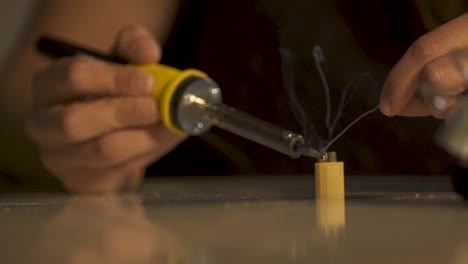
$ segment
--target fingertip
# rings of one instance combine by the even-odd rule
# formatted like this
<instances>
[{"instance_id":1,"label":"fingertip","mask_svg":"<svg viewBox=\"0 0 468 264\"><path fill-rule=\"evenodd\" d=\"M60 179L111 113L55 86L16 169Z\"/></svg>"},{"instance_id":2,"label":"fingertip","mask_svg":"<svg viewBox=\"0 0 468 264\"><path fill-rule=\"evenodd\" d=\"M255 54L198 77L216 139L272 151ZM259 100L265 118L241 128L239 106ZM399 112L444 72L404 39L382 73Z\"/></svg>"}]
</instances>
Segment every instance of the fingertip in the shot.
<instances>
[{"instance_id":1,"label":"fingertip","mask_svg":"<svg viewBox=\"0 0 468 264\"><path fill-rule=\"evenodd\" d=\"M149 63L153 63L160 60L161 55L162 51L160 46L149 31L142 26L138 25L129 25L125 27L118 33L114 47L114 53L120 57L133 62L138 63L144 64Z\"/></svg>"},{"instance_id":2,"label":"fingertip","mask_svg":"<svg viewBox=\"0 0 468 264\"><path fill-rule=\"evenodd\" d=\"M382 90L380 98L379 109L381 113L387 116L393 116L392 109L391 105L388 98L388 89L387 84L384 84L384 86Z\"/></svg>"},{"instance_id":3,"label":"fingertip","mask_svg":"<svg viewBox=\"0 0 468 264\"><path fill-rule=\"evenodd\" d=\"M139 43L136 45L134 49L130 55L130 57L132 57L135 62L142 63L142 64L153 63L159 61L161 56L161 48L153 41L144 41L146 42Z\"/></svg>"},{"instance_id":4,"label":"fingertip","mask_svg":"<svg viewBox=\"0 0 468 264\"><path fill-rule=\"evenodd\" d=\"M395 99L400 96L398 96L398 91L397 87L400 87L395 78L394 77L394 71L392 71L387 77L383 85L381 93L380 100L379 108L382 114L390 117L395 116L398 111L397 108L399 108L398 100Z\"/></svg>"},{"instance_id":5,"label":"fingertip","mask_svg":"<svg viewBox=\"0 0 468 264\"><path fill-rule=\"evenodd\" d=\"M381 101L381 103L379 105L379 109L381 113L387 116L390 116L388 117L394 116L394 113L393 113L390 105L385 101Z\"/></svg>"}]
</instances>

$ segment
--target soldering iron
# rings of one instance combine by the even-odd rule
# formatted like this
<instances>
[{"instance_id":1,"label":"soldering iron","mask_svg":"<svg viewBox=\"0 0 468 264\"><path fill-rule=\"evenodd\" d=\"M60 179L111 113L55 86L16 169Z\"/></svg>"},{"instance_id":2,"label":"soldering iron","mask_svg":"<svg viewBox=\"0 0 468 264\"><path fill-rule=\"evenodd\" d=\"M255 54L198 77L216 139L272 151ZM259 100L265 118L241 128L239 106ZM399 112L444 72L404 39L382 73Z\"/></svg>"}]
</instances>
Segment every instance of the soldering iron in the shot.
<instances>
[{"instance_id":1,"label":"soldering iron","mask_svg":"<svg viewBox=\"0 0 468 264\"><path fill-rule=\"evenodd\" d=\"M80 54L85 54L112 63L128 64L148 72L156 79L153 95L158 104L162 123L170 130L192 136L195 136L206 133L213 125L242 137L288 155L293 158L297 158L301 156L307 156L323 160L324 154L307 145L302 135L289 131L222 103L222 93L219 85L204 72L194 69L180 70L163 64L144 64L140 65L132 64L121 58L104 54L91 49L74 44L52 36L42 36L38 41L36 47L40 52L50 57L55 58L74 56Z\"/></svg>"}]
</instances>

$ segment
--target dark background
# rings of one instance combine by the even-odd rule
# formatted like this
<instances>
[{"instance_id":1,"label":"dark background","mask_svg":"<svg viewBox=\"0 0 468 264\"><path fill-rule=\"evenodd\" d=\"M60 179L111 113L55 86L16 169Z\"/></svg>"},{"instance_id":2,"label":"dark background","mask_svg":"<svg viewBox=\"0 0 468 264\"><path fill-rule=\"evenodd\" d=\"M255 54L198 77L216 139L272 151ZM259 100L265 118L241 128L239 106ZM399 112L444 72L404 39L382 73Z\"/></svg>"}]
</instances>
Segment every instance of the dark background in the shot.
<instances>
[{"instance_id":1,"label":"dark background","mask_svg":"<svg viewBox=\"0 0 468 264\"><path fill-rule=\"evenodd\" d=\"M226 103L266 120L297 132L302 132L303 126L295 117L282 79L280 49L289 49L294 55L294 77L296 91L311 123L315 125L320 135L326 136L323 126L325 111L323 88L311 54L312 46L319 45L323 49L326 59L325 68L332 95L332 108L336 110L336 104L343 89L355 73L369 71L372 78L360 84L335 133L337 133L364 111L377 105L382 84L388 71L403 54L413 41L426 32L415 7L408 1L355 1L299 0L289 1L271 0L230 2L214 1L186 1L185 12L181 12L179 23L165 48L164 62L181 68L196 67L206 72L220 84ZM414 118L396 117L385 117L377 111L362 120L332 146L330 150L337 151L339 159L345 162L345 170L348 175L357 174L447 174L457 167L451 158L434 143L434 136L441 122L431 117ZM193 139L182 145L179 149L151 168L151 174L303 174L313 173L315 160L308 158L292 160L286 156L214 128L211 134L198 139ZM175 170L173 165L182 159L186 165ZM200 154L200 145L205 146L206 154Z\"/></svg>"},{"instance_id":2,"label":"dark background","mask_svg":"<svg viewBox=\"0 0 468 264\"><path fill-rule=\"evenodd\" d=\"M321 135L325 135L323 124L324 111L323 88L311 56L310 48L317 44L323 49L326 59L325 68L332 92L333 109L335 109L339 95L354 73L365 71L371 72L372 78L359 86L351 104L337 128L337 133L359 114L377 104L381 85L388 71L414 40L426 32L414 7L409 2L385 0L381 1L362 0L358 1L340 0L335 2L323 0L310 1L302 0L287 1L273 0L249 1L193 1L187 0L179 15L179 20L165 49L164 62L182 68L195 67L205 71L221 85L225 102L275 124L299 132L303 130L302 124L295 117L282 80L280 48L290 49L295 55L294 78L301 105L308 113L309 121L315 125ZM339 159L345 162L346 174L447 174L458 168L450 157L434 144L433 137L441 122L432 118L389 118L375 112L361 121L332 146L331 150L337 151ZM149 174L168 175L265 174L313 174L315 160L305 158L291 160L286 156L214 128L210 133L200 138L192 138L162 160L150 168ZM0 29L2 33L0 44L0 63L4 60L34 7L34 1L20 1L0 2ZM180 164L183 159L185 166L173 166Z\"/></svg>"}]
</instances>

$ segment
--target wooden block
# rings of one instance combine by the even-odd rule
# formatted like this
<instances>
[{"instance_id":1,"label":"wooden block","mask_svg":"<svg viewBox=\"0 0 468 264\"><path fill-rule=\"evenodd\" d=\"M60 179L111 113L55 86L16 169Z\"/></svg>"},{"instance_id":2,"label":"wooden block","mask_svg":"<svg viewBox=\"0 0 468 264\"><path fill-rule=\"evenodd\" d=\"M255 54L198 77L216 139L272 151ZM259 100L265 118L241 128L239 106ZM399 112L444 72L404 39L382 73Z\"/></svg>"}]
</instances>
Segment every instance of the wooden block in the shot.
<instances>
[{"instance_id":1,"label":"wooden block","mask_svg":"<svg viewBox=\"0 0 468 264\"><path fill-rule=\"evenodd\" d=\"M315 175L317 211L317 220L319 227L327 233L333 233L345 227L345 190L344 167L343 162L336 161L336 153L328 153L325 160L315 163Z\"/></svg>"}]
</instances>

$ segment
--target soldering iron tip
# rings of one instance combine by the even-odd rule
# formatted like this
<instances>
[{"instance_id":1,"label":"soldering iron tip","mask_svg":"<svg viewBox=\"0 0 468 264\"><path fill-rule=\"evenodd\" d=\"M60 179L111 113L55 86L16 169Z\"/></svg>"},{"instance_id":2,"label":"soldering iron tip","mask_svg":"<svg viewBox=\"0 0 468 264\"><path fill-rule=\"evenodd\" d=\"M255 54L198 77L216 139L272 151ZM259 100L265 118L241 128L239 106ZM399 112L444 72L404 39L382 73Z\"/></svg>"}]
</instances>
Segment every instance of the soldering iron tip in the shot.
<instances>
[{"instance_id":1,"label":"soldering iron tip","mask_svg":"<svg viewBox=\"0 0 468 264\"><path fill-rule=\"evenodd\" d=\"M318 151L313 148L309 147L305 148L303 153L304 153L305 156L312 157L318 160L325 160L326 158L326 153L322 153Z\"/></svg>"}]
</instances>

